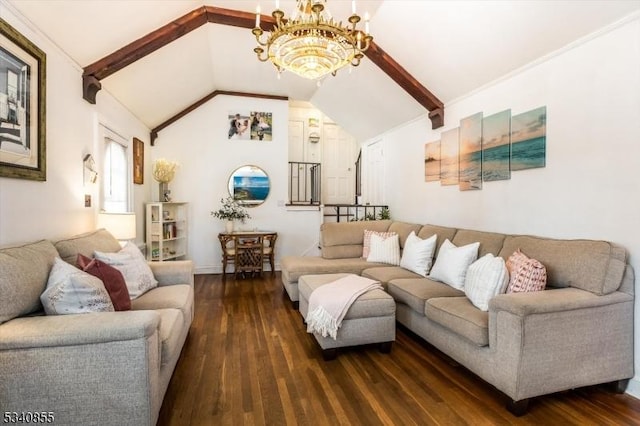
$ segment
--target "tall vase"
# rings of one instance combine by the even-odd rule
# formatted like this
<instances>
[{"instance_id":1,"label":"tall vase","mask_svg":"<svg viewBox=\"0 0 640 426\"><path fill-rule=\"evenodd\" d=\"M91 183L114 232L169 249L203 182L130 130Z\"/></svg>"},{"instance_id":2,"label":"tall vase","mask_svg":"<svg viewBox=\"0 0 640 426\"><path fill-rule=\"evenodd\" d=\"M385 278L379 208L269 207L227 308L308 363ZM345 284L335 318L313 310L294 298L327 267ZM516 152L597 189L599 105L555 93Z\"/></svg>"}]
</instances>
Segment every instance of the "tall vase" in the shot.
<instances>
[{"instance_id":1,"label":"tall vase","mask_svg":"<svg viewBox=\"0 0 640 426\"><path fill-rule=\"evenodd\" d=\"M227 234L228 233L232 233L234 229L234 222L231 220L227 220L225 224Z\"/></svg>"},{"instance_id":2,"label":"tall vase","mask_svg":"<svg viewBox=\"0 0 640 426\"><path fill-rule=\"evenodd\" d=\"M159 200L157 201L163 202L167 202L171 201L169 186L169 182L159 182Z\"/></svg>"}]
</instances>

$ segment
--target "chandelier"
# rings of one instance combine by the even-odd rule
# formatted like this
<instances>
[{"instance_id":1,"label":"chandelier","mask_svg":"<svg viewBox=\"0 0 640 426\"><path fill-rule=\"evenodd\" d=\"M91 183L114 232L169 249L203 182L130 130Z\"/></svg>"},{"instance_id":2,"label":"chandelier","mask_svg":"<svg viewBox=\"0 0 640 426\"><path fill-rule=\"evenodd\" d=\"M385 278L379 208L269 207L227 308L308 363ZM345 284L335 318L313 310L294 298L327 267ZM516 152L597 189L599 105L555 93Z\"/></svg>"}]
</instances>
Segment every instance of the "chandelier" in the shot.
<instances>
[{"instance_id":1,"label":"chandelier","mask_svg":"<svg viewBox=\"0 0 640 426\"><path fill-rule=\"evenodd\" d=\"M352 1L352 13L348 19L349 25L345 26L335 20L325 8L326 0L298 0L295 11L290 18L284 18L284 12L279 9L279 1L276 0L276 9L271 13L276 22L271 33L262 39L264 32L260 27L260 9L258 5L256 16L256 25L252 32L256 38L258 45L254 50L259 60L263 62L270 60L278 71L279 75L282 71L287 70L308 79L319 79L329 74L336 75L338 70L348 65L358 66L373 38L369 33L369 17L365 14L365 32L355 28L362 19L356 13L355 0Z\"/></svg>"}]
</instances>

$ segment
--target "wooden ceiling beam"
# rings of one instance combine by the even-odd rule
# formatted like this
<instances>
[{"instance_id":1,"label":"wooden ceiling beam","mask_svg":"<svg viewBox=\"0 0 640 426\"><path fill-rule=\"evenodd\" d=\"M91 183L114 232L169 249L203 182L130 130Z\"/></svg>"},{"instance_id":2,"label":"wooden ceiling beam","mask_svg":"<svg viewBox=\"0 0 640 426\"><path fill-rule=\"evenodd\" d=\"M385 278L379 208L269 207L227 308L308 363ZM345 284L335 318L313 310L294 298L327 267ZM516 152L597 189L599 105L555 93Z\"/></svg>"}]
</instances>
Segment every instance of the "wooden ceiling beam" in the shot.
<instances>
[{"instance_id":1,"label":"wooden ceiling beam","mask_svg":"<svg viewBox=\"0 0 640 426\"><path fill-rule=\"evenodd\" d=\"M207 23L212 23L250 29L255 26L255 13L246 12L209 6L202 6L91 64L84 68L83 77L83 98L90 103L95 104L97 92L101 89L100 81L149 54ZM444 105L440 100L414 78L399 64L381 48L373 42L365 53L367 57L426 109L428 109L433 129L441 127L444 123ZM275 25L275 19L271 16L261 14L261 28L266 31L270 31Z\"/></svg>"},{"instance_id":2,"label":"wooden ceiling beam","mask_svg":"<svg viewBox=\"0 0 640 426\"><path fill-rule=\"evenodd\" d=\"M372 40L370 47L364 54L421 105L429 111L429 117L432 122L432 130L441 127L444 123L444 104L432 93L410 74L396 61Z\"/></svg>"},{"instance_id":3,"label":"wooden ceiling beam","mask_svg":"<svg viewBox=\"0 0 640 426\"><path fill-rule=\"evenodd\" d=\"M245 97L251 97L265 99L284 100L288 100L288 97L284 96L271 95L221 90L215 90L215 91L207 95L186 108L165 121L151 130L150 135L150 142L151 146L154 146L159 132L201 106L218 95L238 96Z\"/></svg>"},{"instance_id":4,"label":"wooden ceiling beam","mask_svg":"<svg viewBox=\"0 0 640 426\"><path fill-rule=\"evenodd\" d=\"M140 59L174 41L180 37L207 23L207 11L205 7L201 7L169 23L93 63L84 68L83 75L83 98L92 104L96 104L96 94L101 88L100 81Z\"/></svg>"}]
</instances>

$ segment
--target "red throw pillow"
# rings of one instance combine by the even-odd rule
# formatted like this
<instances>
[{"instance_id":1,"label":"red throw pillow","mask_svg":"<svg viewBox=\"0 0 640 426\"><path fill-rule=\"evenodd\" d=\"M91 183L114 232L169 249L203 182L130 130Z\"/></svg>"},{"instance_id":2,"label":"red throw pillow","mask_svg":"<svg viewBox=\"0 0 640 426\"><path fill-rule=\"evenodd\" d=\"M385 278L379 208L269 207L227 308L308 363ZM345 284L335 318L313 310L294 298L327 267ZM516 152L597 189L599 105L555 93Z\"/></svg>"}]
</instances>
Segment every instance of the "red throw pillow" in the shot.
<instances>
[{"instance_id":1,"label":"red throw pillow","mask_svg":"<svg viewBox=\"0 0 640 426\"><path fill-rule=\"evenodd\" d=\"M102 280L116 311L120 311L131 310L131 299L123 276L121 272L115 268L97 259L92 259L78 253L77 262L77 266L84 271Z\"/></svg>"}]
</instances>

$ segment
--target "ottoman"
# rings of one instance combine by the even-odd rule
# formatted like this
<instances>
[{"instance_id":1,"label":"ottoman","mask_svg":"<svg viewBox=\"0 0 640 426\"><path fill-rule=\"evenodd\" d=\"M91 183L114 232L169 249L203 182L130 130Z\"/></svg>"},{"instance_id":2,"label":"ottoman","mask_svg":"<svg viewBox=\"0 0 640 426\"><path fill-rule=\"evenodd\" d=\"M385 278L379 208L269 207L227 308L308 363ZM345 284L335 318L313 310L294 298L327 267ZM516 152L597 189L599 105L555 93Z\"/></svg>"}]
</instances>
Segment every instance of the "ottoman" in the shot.
<instances>
[{"instance_id":1,"label":"ottoman","mask_svg":"<svg viewBox=\"0 0 640 426\"><path fill-rule=\"evenodd\" d=\"M395 318L396 306L393 298L382 290L376 289L363 294L356 299L347 312L338 331L336 340L317 333L313 333L322 350L324 360L328 360L336 358L338 348L343 347L377 343L381 344L379 349L384 353L390 352L392 344L395 340L396 322ZM310 296L313 290L323 285L352 274L341 273L340 274L306 275L300 277L298 282L299 294L299 309L303 319L307 317Z\"/></svg>"}]
</instances>

